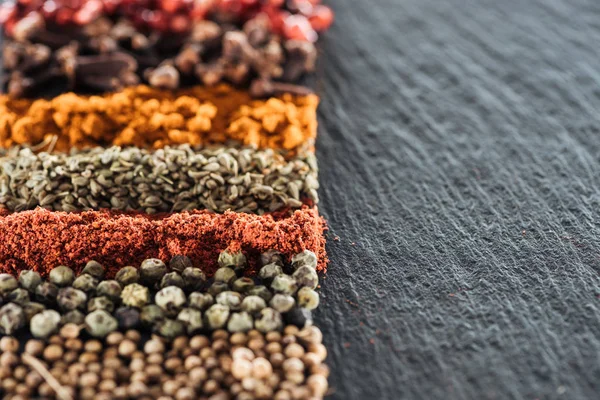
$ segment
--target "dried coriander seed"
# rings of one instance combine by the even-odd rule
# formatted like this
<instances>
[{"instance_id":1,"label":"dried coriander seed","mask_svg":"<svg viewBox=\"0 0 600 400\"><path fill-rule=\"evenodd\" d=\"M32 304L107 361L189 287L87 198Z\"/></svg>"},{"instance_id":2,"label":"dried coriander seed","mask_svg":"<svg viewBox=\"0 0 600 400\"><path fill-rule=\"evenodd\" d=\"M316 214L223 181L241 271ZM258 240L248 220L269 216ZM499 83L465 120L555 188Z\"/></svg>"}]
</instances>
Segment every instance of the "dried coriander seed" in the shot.
<instances>
[{"instance_id":1,"label":"dried coriander seed","mask_svg":"<svg viewBox=\"0 0 600 400\"><path fill-rule=\"evenodd\" d=\"M151 258L153 259L147 259L142 262L140 266L139 272L140 276L140 282L148 286L153 286L161 281L163 277L167 272L167 268L163 261L159 259Z\"/></svg>"},{"instance_id":2,"label":"dried coriander seed","mask_svg":"<svg viewBox=\"0 0 600 400\"><path fill-rule=\"evenodd\" d=\"M125 266L119 270L115 276L115 280L120 283L123 287L133 283L137 283L139 279L139 275L138 271L135 267L131 266Z\"/></svg>"},{"instance_id":3,"label":"dried coriander seed","mask_svg":"<svg viewBox=\"0 0 600 400\"><path fill-rule=\"evenodd\" d=\"M118 328L118 321L112 316L104 310L96 310L89 314L85 318L85 327L87 332L93 337L102 338Z\"/></svg>"},{"instance_id":4,"label":"dried coriander seed","mask_svg":"<svg viewBox=\"0 0 600 400\"><path fill-rule=\"evenodd\" d=\"M49 281L59 287L64 287L69 285L73 283L74 277L74 273L72 269L68 267L64 266L59 266L52 269L49 274Z\"/></svg>"},{"instance_id":5,"label":"dried coriander seed","mask_svg":"<svg viewBox=\"0 0 600 400\"><path fill-rule=\"evenodd\" d=\"M148 288L137 283L133 283L128 285L124 287L121 293L121 300L124 305L134 307L141 308L149 302L149 292Z\"/></svg>"},{"instance_id":6,"label":"dried coriander seed","mask_svg":"<svg viewBox=\"0 0 600 400\"><path fill-rule=\"evenodd\" d=\"M35 291L35 289L42 281L41 275L38 272L30 270L25 270L20 272L18 282L21 287L31 292Z\"/></svg>"},{"instance_id":7,"label":"dried coriander seed","mask_svg":"<svg viewBox=\"0 0 600 400\"><path fill-rule=\"evenodd\" d=\"M104 266L102 266L99 262L92 260L90 260L83 269L81 273L90 275L99 280L103 278L104 276L105 271Z\"/></svg>"},{"instance_id":8,"label":"dried coriander seed","mask_svg":"<svg viewBox=\"0 0 600 400\"><path fill-rule=\"evenodd\" d=\"M18 288L18 281L11 275L6 273L2 273L1 275L0 273L0 295L5 295Z\"/></svg>"},{"instance_id":9,"label":"dried coriander seed","mask_svg":"<svg viewBox=\"0 0 600 400\"><path fill-rule=\"evenodd\" d=\"M60 314L54 310L45 310L33 316L30 322L30 330L33 336L37 338L46 338L52 334L58 331L58 329L61 318Z\"/></svg>"},{"instance_id":10,"label":"dried coriander seed","mask_svg":"<svg viewBox=\"0 0 600 400\"><path fill-rule=\"evenodd\" d=\"M87 301L87 296L85 292L81 290L75 289L72 287L68 287L62 288L58 291L57 301L59 308L63 311L69 311L77 309L83 309Z\"/></svg>"},{"instance_id":11,"label":"dried coriander seed","mask_svg":"<svg viewBox=\"0 0 600 400\"><path fill-rule=\"evenodd\" d=\"M182 255L176 255L171 259L169 263L169 267L172 271L176 272L181 273L187 268L193 268L193 265L189 257Z\"/></svg>"}]
</instances>

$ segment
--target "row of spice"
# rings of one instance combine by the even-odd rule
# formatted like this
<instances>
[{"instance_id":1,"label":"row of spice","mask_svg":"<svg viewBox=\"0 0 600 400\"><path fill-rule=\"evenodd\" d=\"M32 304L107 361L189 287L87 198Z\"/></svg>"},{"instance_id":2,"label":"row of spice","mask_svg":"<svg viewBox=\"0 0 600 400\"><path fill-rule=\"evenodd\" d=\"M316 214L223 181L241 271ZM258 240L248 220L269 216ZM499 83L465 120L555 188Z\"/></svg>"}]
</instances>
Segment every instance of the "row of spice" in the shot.
<instances>
[{"instance_id":1,"label":"row of spice","mask_svg":"<svg viewBox=\"0 0 600 400\"><path fill-rule=\"evenodd\" d=\"M227 0L203 1L169 0L81 0L65 2L57 0L20 0L0 7L0 20L8 37L3 50L3 65L8 74L2 86L14 97L38 96L50 87L46 84L52 81L52 91L78 90L106 92L145 82L153 87L170 89L197 84L212 86L222 81L250 88L254 96L267 96L278 90L299 90L289 85L274 82L297 82L306 74L314 71L317 52L314 43L318 36L317 31L325 31L333 21L332 11L317 0Z\"/></svg>"}]
</instances>

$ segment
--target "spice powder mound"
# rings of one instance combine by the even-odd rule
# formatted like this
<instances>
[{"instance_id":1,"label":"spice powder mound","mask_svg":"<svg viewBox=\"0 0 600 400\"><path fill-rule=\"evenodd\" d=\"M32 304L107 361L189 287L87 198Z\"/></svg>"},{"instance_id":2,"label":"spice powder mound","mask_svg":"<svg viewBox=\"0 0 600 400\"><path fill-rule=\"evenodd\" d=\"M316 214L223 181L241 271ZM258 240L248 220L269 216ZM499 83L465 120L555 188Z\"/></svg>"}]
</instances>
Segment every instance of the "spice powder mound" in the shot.
<instances>
[{"instance_id":1,"label":"spice powder mound","mask_svg":"<svg viewBox=\"0 0 600 400\"><path fill-rule=\"evenodd\" d=\"M114 145L148 148L161 148L167 145L184 144L196 145L234 141L246 145L287 150L293 155L298 150L313 150L317 129L316 110L320 99L314 94L296 96L288 94L263 100L252 100L248 92L236 90L225 84L214 88L197 87L175 91L160 90L144 86L133 86L120 92L94 96L86 96L68 93L46 100L15 99L8 96L0 96L0 147L7 148L14 145L33 145L39 150L50 150L66 151L73 148Z\"/></svg>"},{"instance_id":2,"label":"spice powder mound","mask_svg":"<svg viewBox=\"0 0 600 400\"><path fill-rule=\"evenodd\" d=\"M260 253L272 250L282 253L287 259L304 250L310 250L316 254L319 261L317 270L324 271L328 262L325 251L325 220L320 217L316 208L305 207L292 213L286 212L258 215L230 212L216 214L206 211L186 212L163 216L152 217L146 214L136 214L105 211L89 211L78 213L53 212L43 209L10 214L6 209L0 211L0 271L15 274L24 269L32 269L46 276L51 268L61 264L71 267L78 274L88 261L95 260L105 265L110 278L120 268L127 265L139 265L145 258L169 259L177 255L186 255L207 273L212 274L218 266L216 260L222 250L242 251L248 259L247 274L254 274L259 266Z\"/></svg>"}]
</instances>

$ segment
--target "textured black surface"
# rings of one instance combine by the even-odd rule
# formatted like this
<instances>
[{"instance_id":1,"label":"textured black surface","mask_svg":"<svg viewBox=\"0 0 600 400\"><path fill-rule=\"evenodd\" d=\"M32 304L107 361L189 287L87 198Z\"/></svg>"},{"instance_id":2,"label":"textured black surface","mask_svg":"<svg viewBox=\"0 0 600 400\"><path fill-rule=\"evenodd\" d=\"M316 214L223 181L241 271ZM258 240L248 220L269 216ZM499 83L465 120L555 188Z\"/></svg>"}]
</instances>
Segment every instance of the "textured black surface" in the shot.
<instances>
[{"instance_id":1,"label":"textured black surface","mask_svg":"<svg viewBox=\"0 0 600 400\"><path fill-rule=\"evenodd\" d=\"M331 224L329 251L332 262L324 284L318 321L325 331L332 369L333 399L457 398L490 399L596 399L600 390L600 233L598 214L600 198L600 2L593 0L443 0L331 0L338 17L324 44L320 148L322 211Z\"/></svg>"}]
</instances>

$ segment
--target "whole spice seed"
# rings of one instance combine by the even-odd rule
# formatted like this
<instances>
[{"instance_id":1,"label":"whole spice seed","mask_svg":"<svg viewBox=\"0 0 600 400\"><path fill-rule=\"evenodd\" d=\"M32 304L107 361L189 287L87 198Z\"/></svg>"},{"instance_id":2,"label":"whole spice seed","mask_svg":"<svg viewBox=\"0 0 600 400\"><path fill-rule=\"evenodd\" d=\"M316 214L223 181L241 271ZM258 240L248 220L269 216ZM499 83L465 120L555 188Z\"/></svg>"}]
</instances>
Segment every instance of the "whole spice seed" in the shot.
<instances>
[{"instance_id":1,"label":"whole spice seed","mask_svg":"<svg viewBox=\"0 0 600 400\"><path fill-rule=\"evenodd\" d=\"M259 268L259 253L274 249L289 257L306 249L312 250L320 261L318 270L324 270L327 262L324 247L324 222L315 209L304 208L291 213L277 213L262 216L230 212L215 214L207 212L184 212L163 217L151 218L145 215L116 213L105 211L89 211L78 213L51 212L41 209L4 215L0 208L0 272L11 272L26 268L34 268L45 276L55 265L67 265L78 273L89 259L97 259L107 266L106 277L113 277L121 266L141 263L144 259L153 258L169 260L172 256L186 254L195 265L202 265L205 273L211 274L215 271L220 250L229 249L233 252L243 248L248 264L244 274L254 274ZM88 292L93 292L99 283L90 274L77 276L72 287Z\"/></svg>"},{"instance_id":2,"label":"whole spice seed","mask_svg":"<svg viewBox=\"0 0 600 400\"><path fill-rule=\"evenodd\" d=\"M319 101L315 95L301 96L284 95L280 98L272 97L267 100L250 100L248 94L223 86L209 89L197 87L174 92L158 90L143 86L135 86L118 93L99 96L81 96L71 93L64 94L49 100L16 100L6 96L0 96L0 147L29 144L43 148L48 145L59 151L66 151L72 148L87 148L99 145L135 146L145 148L161 148L167 145L224 143L232 140L246 145L287 150L293 155L295 151L312 149L317 127L316 110Z\"/></svg>"}]
</instances>

